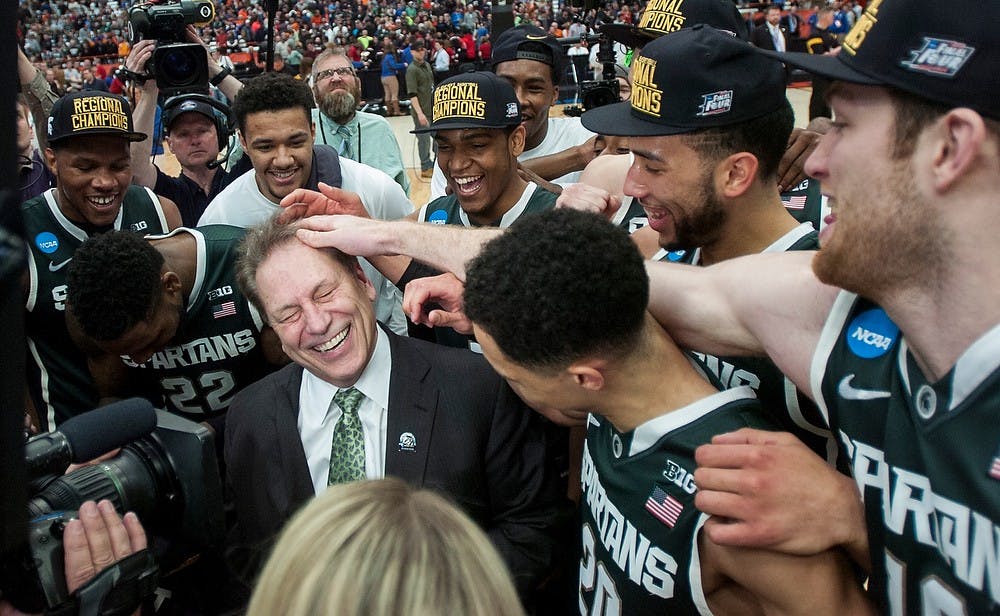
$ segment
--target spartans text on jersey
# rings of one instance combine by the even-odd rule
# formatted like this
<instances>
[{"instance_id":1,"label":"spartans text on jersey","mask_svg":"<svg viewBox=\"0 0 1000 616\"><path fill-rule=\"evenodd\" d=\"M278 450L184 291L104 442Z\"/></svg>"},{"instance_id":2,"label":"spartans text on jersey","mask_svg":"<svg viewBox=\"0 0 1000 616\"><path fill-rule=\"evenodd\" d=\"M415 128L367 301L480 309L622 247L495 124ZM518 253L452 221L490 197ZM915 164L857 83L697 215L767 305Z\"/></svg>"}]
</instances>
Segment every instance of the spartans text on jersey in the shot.
<instances>
[{"instance_id":1,"label":"spartans text on jersey","mask_svg":"<svg viewBox=\"0 0 1000 616\"><path fill-rule=\"evenodd\" d=\"M122 362L131 367L142 367L160 370L220 361L248 353L255 348L257 343L254 337L254 332L249 329L244 329L234 333L228 332L223 334L200 338L187 342L181 345L169 346L153 354L151 358L142 364L136 364L126 356L122 357Z\"/></svg>"}]
</instances>

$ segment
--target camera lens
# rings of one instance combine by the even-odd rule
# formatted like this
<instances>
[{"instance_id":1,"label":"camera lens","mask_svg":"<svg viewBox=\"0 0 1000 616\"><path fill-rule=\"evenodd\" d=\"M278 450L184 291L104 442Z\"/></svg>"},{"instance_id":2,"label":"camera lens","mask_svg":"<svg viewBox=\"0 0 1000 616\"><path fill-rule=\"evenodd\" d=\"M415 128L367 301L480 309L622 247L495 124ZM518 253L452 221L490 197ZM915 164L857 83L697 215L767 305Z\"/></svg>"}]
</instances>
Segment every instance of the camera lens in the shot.
<instances>
[{"instance_id":1,"label":"camera lens","mask_svg":"<svg viewBox=\"0 0 1000 616\"><path fill-rule=\"evenodd\" d=\"M162 57L162 62L157 67L160 72L171 82L179 85L189 83L194 79L197 73L198 65L196 59L192 54L190 49L169 49Z\"/></svg>"}]
</instances>

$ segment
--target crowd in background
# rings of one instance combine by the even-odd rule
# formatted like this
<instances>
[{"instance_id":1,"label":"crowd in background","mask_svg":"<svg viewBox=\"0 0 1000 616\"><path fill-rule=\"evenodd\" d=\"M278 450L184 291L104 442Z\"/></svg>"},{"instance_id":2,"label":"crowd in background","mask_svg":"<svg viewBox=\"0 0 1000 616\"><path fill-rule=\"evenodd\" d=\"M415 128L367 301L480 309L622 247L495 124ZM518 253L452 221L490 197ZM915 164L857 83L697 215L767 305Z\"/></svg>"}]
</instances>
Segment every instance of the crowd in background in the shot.
<instances>
[{"instance_id":1,"label":"crowd in background","mask_svg":"<svg viewBox=\"0 0 1000 616\"><path fill-rule=\"evenodd\" d=\"M397 52L401 63L410 61L406 54L413 38L423 38L435 55L444 49L451 69L463 63L488 61L491 49L490 36L490 2L451 0L433 3L428 0L337 0L327 3L304 0L280 0L276 13L275 64L290 73L307 72L311 62L329 43L345 47L358 69L379 68L390 45ZM113 74L130 51L127 14L133 3L124 0L86 3L51 0L20 0L19 31L25 53L32 62L46 64L49 82L60 93L100 86L85 86L84 70L93 70L93 76L114 92L120 87ZM238 73L241 59L260 67L268 29L265 3L242 0L217 1L214 22L199 29L203 38L217 55L234 57ZM592 32L600 23L632 23L639 9L640 2L602 4L602 8L587 10L566 5L554 11L550 3L516 2L513 7L514 24L534 24L562 38ZM445 59L429 58L439 71Z\"/></svg>"}]
</instances>

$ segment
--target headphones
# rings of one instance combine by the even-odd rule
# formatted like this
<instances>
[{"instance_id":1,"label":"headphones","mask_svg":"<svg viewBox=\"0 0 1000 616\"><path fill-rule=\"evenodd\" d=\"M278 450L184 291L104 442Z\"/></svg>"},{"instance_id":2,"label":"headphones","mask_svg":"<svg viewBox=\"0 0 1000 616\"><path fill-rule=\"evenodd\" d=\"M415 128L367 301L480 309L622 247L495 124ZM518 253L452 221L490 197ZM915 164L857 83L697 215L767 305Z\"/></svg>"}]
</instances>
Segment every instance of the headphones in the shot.
<instances>
[{"instance_id":1,"label":"headphones","mask_svg":"<svg viewBox=\"0 0 1000 616\"><path fill-rule=\"evenodd\" d=\"M236 118L231 108L227 105L205 94L193 93L172 96L163 103L162 110L162 118L171 119L171 115L176 112L178 107L189 101L207 104L219 113L212 114L217 136L219 151L221 152L229 146L229 138L236 128ZM168 122L164 121L164 129L166 129Z\"/></svg>"}]
</instances>

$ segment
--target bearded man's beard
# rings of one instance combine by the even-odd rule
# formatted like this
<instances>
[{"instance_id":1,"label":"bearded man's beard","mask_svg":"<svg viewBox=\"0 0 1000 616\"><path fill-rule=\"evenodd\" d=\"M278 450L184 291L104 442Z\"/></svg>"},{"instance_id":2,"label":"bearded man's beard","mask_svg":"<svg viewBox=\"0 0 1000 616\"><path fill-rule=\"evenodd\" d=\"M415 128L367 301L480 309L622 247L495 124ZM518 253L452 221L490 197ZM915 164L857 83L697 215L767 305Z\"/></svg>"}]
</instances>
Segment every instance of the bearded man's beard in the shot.
<instances>
[{"instance_id":1,"label":"bearded man's beard","mask_svg":"<svg viewBox=\"0 0 1000 616\"><path fill-rule=\"evenodd\" d=\"M337 90L323 94L318 102L318 106L322 113L329 117L335 122L342 125L352 118L356 111L357 100L353 94L344 90Z\"/></svg>"}]
</instances>

